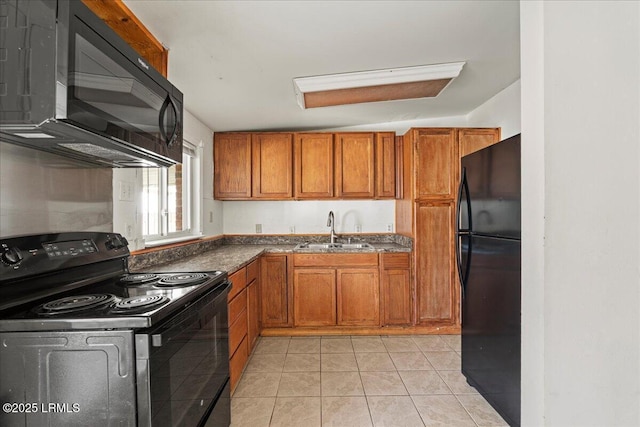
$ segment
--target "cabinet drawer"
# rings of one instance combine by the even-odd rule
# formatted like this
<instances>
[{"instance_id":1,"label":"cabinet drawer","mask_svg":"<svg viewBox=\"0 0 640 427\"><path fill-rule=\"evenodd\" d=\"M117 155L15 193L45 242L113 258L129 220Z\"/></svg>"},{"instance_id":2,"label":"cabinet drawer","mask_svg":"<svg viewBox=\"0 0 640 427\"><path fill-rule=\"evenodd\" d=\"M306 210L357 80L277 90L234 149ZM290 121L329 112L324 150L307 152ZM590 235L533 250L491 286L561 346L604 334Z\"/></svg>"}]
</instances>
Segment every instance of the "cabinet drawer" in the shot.
<instances>
[{"instance_id":1,"label":"cabinet drawer","mask_svg":"<svg viewBox=\"0 0 640 427\"><path fill-rule=\"evenodd\" d=\"M383 269L387 270L390 269L404 269L410 267L410 253L391 253L387 254L383 254L381 257L381 262Z\"/></svg>"},{"instance_id":2,"label":"cabinet drawer","mask_svg":"<svg viewBox=\"0 0 640 427\"><path fill-rule=\"evenodd\" d=\"M247 313L246 309L242 311L236 320L229 328L229 350L230 354L233 354L240 343L247 335Z\"/></svg>"},{"instance_id":3,"label":"cabinet drawer","mask_svg":"<svg viewBox=\"0 0 640 427\"><path fill-rule=\"evenodd\" d=\"M230 377L230 381L231 391L233 392L241 376L244 367L248 359L248 353L247 340L245 337L241 342L236 352L232 356L229 361Z\"/></svg>"},{"instance_id":4,"label":"cabinet drawer","mask_svg":"<svg viewBox=\"0 0 640 427\"><path fill-rule=\"evenodd\" d=\"M247 292L246 287L228 303L228 317L230 325L234 323L237 319L241 312L247 308Z\"/></svg>"},{"instance_id":5,"label":"cabinet drawer","mask_svg":"<svg viewBox=\"0 0 640 427\"><path fill-rule=\"evenodd\" d=\"M246 278L246 268L242 268L229 276L229 280L231 281L233 285L228 295L228 301L230 301L240 292L245 288L247 283Z\"/></svg>"},{"instance_id":6,"label":"cabinet drawer","mask_svg":"<svg viewBox=\"0 0 640 427\"><path fill-rule=\"evenodd\" d=\"M335 253L333 254L294 254L293 259L294 267L334 267L347 266L351 267L368 266L378 266L378 253L347 254Z\"/></svg>"},{"instance_id":7,"label":"cabinet drawer","mask_svg":"<svg viewBox=\"0 0 640 427\"><path fill-rule=\"evenodd\" d=\"M246 283L248 284L257 279L259 272L259 264L258 260L256 260L247 265L246 270Z\"/></svg>"}]
</instances>

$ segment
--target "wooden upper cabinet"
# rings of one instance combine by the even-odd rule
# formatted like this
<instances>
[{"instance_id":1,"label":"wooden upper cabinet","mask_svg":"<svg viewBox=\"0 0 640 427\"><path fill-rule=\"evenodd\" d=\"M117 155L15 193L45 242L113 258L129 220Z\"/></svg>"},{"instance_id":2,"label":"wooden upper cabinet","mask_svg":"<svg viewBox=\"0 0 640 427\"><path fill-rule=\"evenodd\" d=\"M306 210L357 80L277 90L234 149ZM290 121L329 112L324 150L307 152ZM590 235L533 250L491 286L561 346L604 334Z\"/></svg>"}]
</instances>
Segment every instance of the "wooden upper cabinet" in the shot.
<instances>
[{"instance_id":1,"label":"wooden upper cabinet","mask_svg":"<svg viewBox=\"0 0 640 427\"><path fill-rule=\"evenodd\" d=\"M334 194L334 153L333 134L323 133L302 133L300 134L295 134L294 153L294 170L295 182L294 197L304 199L314 199L331 198Z\"/></svg>"},{"instance_id":2,"label":"wooden upper cabinet","mask_svg":"<svg viewBox=\"0 0 640 427\"><path fill-rule=\"evenodd\" d=\"M375 192L375 183L374 154L375 150L373 133L339 133L335 135L335 169L336 197L345 198L374 198Z\"/></svg>"},{"instance_id":3,"label":"wooden upper cabinet","mask_svg":"<svg viewBox=\"0 0 640 427\"><path fill-rule=\"evenodd\" d=\"M261 199L290 199L293 195L292 173L293 161L293 133L259 133L252 135L252 151L253 197Z\"/></svg>"},{"instance_id":4,"label":"wooden upper cabinet","mask_svg":"<svg viewBox=\"0 0 640 427\"><path fill-rule=\"evenodd\" d=\"M415 187L415 199L444 198L455 198L457 194L457 180L459 165L459 159L457 139L457 130L450 128L436 128L432 129L423 129L415 130L413 137L415 154L414 159Z\"/></svg>"},{"instance_id":5,"label":"wooden upper cabinet","mask_svg":"<svg viewBox=\"0 0 640 427\"><path fill-rule=\"evenodd\" d=\"M461 157L497 143L500 139L500 128L464 128L458 129L459 151L460 149L459 156Z\"/></svg>"},{"instance_id":6,"label":"wooden upper cabinet","mask_svg":"<svg viewBox=\"0 0 640 427\"><path fill-rule=\"evenodd\" d=\"M151 33L121 0L82 0L85 5L90 9L99 17L152 66L161 74L166 77L167 73L168 51Z\"/></svg>"},{"instance_id":7,"label":"wooden upper cabinet","mask_svg":"<svg viewBox=\"0 0 640 427\"><path fill-rule=\"evenodd\" d=\"M251 197L251 149L252 143L251 134L247 133L216 133L214 136L214 198L219 199L245 199Z\"/></svg>"},{"instance_id":8,"label":"wooden upper cabinet","mask_svg":"<svg viewBox=\"0 0 640 427\"><path fill-rule=\"evenodd\" d=\"M337 198L348 199L391 199L396 197L396 176L397 164L395 134L391 132L374 133L370 132L332 133L225 132L214 134L214 195L217 200L256 200L323 199Z\"/></svg>"},{"instance_id":9,"label":"wooden upper cabinet","mask_svg":"<svg viewBox=\"0 0 640 427\"><path fill-rule=\"evenodd\" d=\"M375 191L375 195L377 199L388 198L392 199L396 197L396 148L395 133L391 132L386 132L382 133L376 133L375 138L375 160L376 166Z\"/></svg>"}]
</instances>

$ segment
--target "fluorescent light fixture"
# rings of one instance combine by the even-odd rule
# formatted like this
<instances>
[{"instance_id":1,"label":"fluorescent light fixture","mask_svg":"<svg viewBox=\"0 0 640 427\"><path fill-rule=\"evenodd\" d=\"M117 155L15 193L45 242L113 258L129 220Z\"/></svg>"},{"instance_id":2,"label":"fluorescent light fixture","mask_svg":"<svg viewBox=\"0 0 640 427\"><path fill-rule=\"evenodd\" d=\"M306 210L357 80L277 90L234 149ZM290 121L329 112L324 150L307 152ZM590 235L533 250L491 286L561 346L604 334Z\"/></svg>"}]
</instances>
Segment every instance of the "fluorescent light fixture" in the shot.
<instances>
[{"instance_id":1,"label":"fluorescent light fixture","mask_svg":"<svg viewBox=\"0 0 640 427\"><path fill-rule=\"evenodd\" d=\"M293 79L297 101L302 109L327 106L428 97L435 97L450 83L452 79L458 76L463 67L465 62L452 63L418 66L328 75L296 78Z\"/></svg>"}]
</instances>

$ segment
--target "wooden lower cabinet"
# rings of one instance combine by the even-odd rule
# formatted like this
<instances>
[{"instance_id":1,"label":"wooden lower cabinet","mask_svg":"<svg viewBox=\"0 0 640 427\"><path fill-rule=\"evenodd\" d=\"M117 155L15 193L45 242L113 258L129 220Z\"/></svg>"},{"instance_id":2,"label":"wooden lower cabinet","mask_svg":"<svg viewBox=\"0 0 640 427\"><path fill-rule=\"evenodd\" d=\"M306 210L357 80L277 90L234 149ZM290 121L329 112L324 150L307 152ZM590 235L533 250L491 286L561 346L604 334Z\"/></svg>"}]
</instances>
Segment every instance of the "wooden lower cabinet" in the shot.
<instances>
[{"instance_id":1,"label":"wooden lower cabinet","mask_svg":"<svg viewBox=\"0 0 640 427\"><path fill-rule=\"evenodd\" d=\"M231 355L229 363L230 375L230 384L232 393L237 385L237 384L240 379L245 365L248 359L249 354L247 340L246 335L238 346L235 352Z\"/></svg>"},{"instance_id":2,"label":"wooden lower cabinet","mask_svg":"<svg viewBox=\"0 0 640 427\"><path fill-rule=\"evenodd\" d=\"M294 293L294 326L328 326L336 324L336 272L332 269L298 269L294 271L293 295Z\"/></svg>"},{"instance_id":3,"label":"wooden lower cabinet","mask_svg":"<svg viewBox=\"0 0 640 427\"><path fill-rule=\"evenodd\" d=\"M353 269L340 269L336 270L337 287L337 325L362 326L376 326L380 325L380 284L378 270L369 268L365 269L351 268Z\"/></svg>"},{"instance_id":4,"label":"wooden lower cabinet","mask_svg":"<svg viewBox=\"0 0 640 427\"><path fill-rule=\"evenodd\" d=\"M247 336L247 311L245 308L239 315L236 321L229 326L229 347L230 353L234 353L241 342L244 341Z\"/></svg>"},{"instance_id":5,"label":"wooden lower cabinet","mask_svg":"<svg viewBox=\"0 0 640 427\"><path fill-rule=\"evenodd\" d=\"M247 333L249 353L251 353L257 342L257 339L260 334L261 326L261 316L259 267L260 261L256 260L247 266L247 280L249 283L247 286Z\"/></svg>"},{"instance_id":6,"label":"wooden lower cabinet","mask_svg":"<svg viewBox=\"0 0 640 427\"><path fill-rule=\"evenodd\" d=\"M380 326L380 286L377 254L299 254L293 256L294 271L293 276L293 308L294 326Z\"/></svg>"},{"instance_id":7,"label":"wooden lower cabinet","mask_svg":"<svg viewBox=\"0 0 640 427\"><path fill-rule=\"evenodd\" d=\"M417 315L416 324L434 324L439 323L452 325L458 323L459 310L457 305L458 297L458 288L456 276L454 237L455 205L453 201L418 202L415 207L417 232L415 242L416 246L415 273L417 292Z\"/></svg>"},{"instance_id":8,"label":"wooden lower cabinet","mask_svg":"<svg viewBox=\"0 0 640 427\"><path fill-rule=\"evenodd\" d=\"M291 291L288 276L288 272L289 256L281 254L268 254L261 257L260 264L260 290L261 312L262 327L287 327L293 324L290 314L290 305L289 303Z\"/></svg>"},{"instance_id":9,"label":"wooden lower cabinet","mask_svg":"<svg viewBox=\"0 0 640 427\"><path fill-rule=\"evenodd\" d=\"M259 283L258 270L259 262L257 260L229 275L229 279L233 285L228 297L229 350L230 362L230 374L231 390L233 391L240 378L244 367L260 333L259 312L260 308L259 299Z\"/></svg>"},{"instance_id":10,"label":"wooden lower cabinet","mask_svg":"<svg viewBox=\"0 0 640 427\"><path fill-rule=\"evenodd\" d=\"M228 314L229 336L228 340L229 348L229 357L231 390L233 391L240 378L244 366L248 358L247 333L247 299L246 276L246 269L243 268L229 275L229 279L232 283L232 288L228 295Z\"/></svg>"},{"instance_id":11,"label":"wooden lower cabinet","mask_svg":"<svg viewBox=\"0 0 640 427\"><path fill-rule=\"evenodd\" d=\"M407 253L395 253L391 254L381 254L381 286L383 298L383 324L388 326L395 325L410 325L412 322L411 309L413 300L412 296L410 267L411 263L411 254Z\"/></svg>"}]
</instances>

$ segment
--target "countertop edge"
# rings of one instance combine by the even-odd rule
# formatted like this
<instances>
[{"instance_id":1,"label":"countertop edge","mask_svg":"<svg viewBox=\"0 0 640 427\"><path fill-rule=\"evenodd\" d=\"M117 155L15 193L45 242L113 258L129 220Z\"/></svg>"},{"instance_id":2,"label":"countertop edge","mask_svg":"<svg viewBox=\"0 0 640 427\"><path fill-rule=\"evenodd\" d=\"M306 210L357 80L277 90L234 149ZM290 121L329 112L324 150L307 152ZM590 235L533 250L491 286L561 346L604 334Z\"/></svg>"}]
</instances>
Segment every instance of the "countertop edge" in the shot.
<instances>
[{"instance_id":1,"label":"countertop edge","mask_svg":"<svg viewBox=\"0 0 640 427\"><path fill-rule=\"evenodd\" d=\"M294 250L294 244L275 245L237 244L222 245L198 254L188 256L184 259L167 262L159 262L135 268L135 264L130 270L134 272L185 272L208 271L219 270L226 271L230 274L246 266L264 254L280 254L313 253L323 254L328 253L354 254L361 253L396 253L400 252L411 253L411 248L393 243L384 243L380 244L372 244L374 249L361 250L347 249Z\"/></svg>"}]
</instances>

